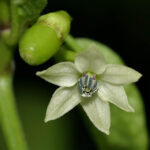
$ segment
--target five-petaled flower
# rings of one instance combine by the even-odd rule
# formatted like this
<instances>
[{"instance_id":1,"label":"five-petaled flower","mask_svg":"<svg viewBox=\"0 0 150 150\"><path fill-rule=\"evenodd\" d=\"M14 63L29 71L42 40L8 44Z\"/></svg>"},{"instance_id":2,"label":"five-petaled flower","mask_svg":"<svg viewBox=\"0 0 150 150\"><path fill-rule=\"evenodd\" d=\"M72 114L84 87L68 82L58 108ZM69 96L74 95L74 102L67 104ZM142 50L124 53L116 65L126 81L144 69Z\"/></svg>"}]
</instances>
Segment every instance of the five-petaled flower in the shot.
<instances>
[{"instance_id":1,"label":"five-petaled flower","mask_svg":"<svg viewBox=\"0 0 150 150\"><path fill-rule=\"evenodd\" d=\"M52 66L46 70L39 72L37 72L37 75L49 82L62 87L56 90L51 99L46 112L45 122L56 119L60 117L75 107L76 105L81 104L84 110L91 121L99 130L109 135L110 121L110 110L108 102L112 103L122 109L129 112L133 112L134 110L129 104L127 98L123 85L126 85L130 83L135 82L141 77L141 74L134 70L128 67L122 65L116 64L106 64L105 60L103 56L97 48L96 46L91 46L89 49L84 51L77 55L76 60L75 58L75 63L69 62L63 62L56 64Z\"/></svg>"}]
</instances>

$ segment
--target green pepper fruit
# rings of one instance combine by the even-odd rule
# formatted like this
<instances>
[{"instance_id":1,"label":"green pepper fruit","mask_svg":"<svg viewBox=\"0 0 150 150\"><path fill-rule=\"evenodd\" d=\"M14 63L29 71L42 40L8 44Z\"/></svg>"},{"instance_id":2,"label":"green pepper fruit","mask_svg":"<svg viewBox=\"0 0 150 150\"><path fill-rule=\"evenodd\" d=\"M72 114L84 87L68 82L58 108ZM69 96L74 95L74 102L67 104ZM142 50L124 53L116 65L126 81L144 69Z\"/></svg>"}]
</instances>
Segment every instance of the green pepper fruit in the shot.
<instances>
[{"instance_id":1,"label":"green pepper fruit","mask_svg":"<svg viewBox=\"0 0 150 150\"><path fill-rule=\"evenodd\" d=\"M58 50L61 45L68 34L70 30L70 28L71 18L67 12L63 11L58 11L56 12L50 13L39 17L38 21L30 28L28 29L22 37L19 43L19 49L20 55L24 61L30 65L39 65L45 62L55 54Z\"/></svg>"}]
</instances>

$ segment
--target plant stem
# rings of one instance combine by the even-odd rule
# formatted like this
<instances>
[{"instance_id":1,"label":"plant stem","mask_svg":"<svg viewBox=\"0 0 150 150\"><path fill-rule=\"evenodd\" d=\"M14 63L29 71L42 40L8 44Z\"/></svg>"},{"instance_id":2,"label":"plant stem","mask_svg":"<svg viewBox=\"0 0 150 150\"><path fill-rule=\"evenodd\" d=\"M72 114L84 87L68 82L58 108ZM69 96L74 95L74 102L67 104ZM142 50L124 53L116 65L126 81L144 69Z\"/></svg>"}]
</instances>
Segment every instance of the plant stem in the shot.
<instances>
[{"instance_id":1,"label":"plant stem","mask_svg":"<svg viewBox=\"0 0 150 150\"><path fill-rule=\"evenodd\" d=\"M77 54L77 53L67 49L65 47L61 47L60 49L54 57L56 60L56 61L60 62L61 61L74 61Z\"/></svg>"},{"instance_id":2,"label":"plant stem","mask_svg":"<svg viewBox=\"0 0 150 150\"><path fill-rule=\"evenodd\" d=\"M25 141L23 133L18 116L16 109L14 97L12 85L12 77L11 73L7 73L9 72L0 75L0 121L1 125L4 135L7 145L9 150L27 150L27 146Z\"/></svg>"},{"instance_id":3,"label":"plant stem","mask_svg":"<svg viewBox=\"0 0 150 150\"><path fill-rule=\"evenodd\" d=\"M23 132L21 127L19 118L17 112L16 108L15 103L13 92L12 81L11 64L12 56L12 52L11 48L6 45L0 40L0 57L1 55L0 64L0 125L3 131L4 136L9 150L27 150L27 148Z\"/></svg>"},{"instance_id":4,"label":"plant stem","mask_svg":"<svg viewBox=\"0 0 150 150\"><path fill-rule=\"evenodd\" d=\"M9 8L10 10L9 5L9 4L8 0L0 0L0 27L2 28L6 28L9 24L10 19L10 15Z\"/></svg>"},{"instance_id":5,"label":"plant stem","mask_svg":"<svg viewBox=\"0 0 150 150\"><path fill-rule=\"evenodd\" d=\"M80 52L84 51L83 50L76 42L74 38L70 35L69 34L65 40L65 43L73 50L79 53Z\"/></svg>"},{"instance_id":6,"label":"plant stem","mask_svg":"<svg viewBox=\"0 0 150 150\"><path fill-rule=\"evenodd\" d=\"M20 29L20 25L19 23L17 9L18 11L17 4L14 0L10 0L10 6L11 20L11 30L9 31L9 35L5 40L5 41L8 45L13 46L17 44L19 36Z\"/></svg>"}]
</instances>

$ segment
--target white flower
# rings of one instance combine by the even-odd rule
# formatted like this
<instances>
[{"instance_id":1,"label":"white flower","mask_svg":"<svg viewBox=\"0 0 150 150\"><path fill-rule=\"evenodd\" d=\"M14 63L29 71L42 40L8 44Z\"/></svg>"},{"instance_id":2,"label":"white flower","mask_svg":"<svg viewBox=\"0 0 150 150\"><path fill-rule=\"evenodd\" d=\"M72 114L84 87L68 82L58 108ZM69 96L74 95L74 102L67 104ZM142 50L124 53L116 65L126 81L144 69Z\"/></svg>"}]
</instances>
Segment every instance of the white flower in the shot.
<instances>
[{"instance_id":1,"label":"white flower","mask_svg":"<svg viewBox=\"0 0 150 150\"><path fill-rule=\"evenodd\" d=\"M110 121L110 113L109 102L112 103L122 109L129 112L133 112L134 110L129 104L127 98L123 85L130 84L128 83L136 82L141 76L141 74L134 70L128 67L122 65L114 64L106 64L104 57L96 47L93 46L88 49L82 52L75 58L75 63L69 62L62 62L52 66L46 70L37 73L37 75L49 82L62 87L56 90L51 99L46 112L45 122L56 119L60 117L75 107L76 105L81 104L81 105L89 118L96 127L101 131L109 135Z\"/></svg>"}]
</instances>

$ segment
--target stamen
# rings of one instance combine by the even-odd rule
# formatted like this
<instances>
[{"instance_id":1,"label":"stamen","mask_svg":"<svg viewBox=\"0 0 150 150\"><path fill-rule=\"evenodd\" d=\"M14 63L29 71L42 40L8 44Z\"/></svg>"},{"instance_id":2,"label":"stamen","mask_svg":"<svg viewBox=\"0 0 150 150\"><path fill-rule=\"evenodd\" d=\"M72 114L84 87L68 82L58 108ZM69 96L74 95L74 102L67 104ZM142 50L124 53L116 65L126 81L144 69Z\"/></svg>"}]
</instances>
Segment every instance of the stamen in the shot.
<instances>
[{"instance_id":1,"label":"stamen","mask_svg":"<svg viewBox=\"0 0 150 150\"><path fill-rule=\"evenodd\" d=\"M96 79L96 75L86 74L84 73L80 79L79 78L78 84L81 95L81 96L86 97L90 97L95 93L96 93L98 89L98 85Z\"/></svg>"},{"instance_id":2,"label":"stamen","mask_svg":"<svg viewBox=\"0 0 150 150\"><path fill-rule=\"evenodd\" d=\"M96 79L96 75L94 73L93 78L95 81Z\"/></svg>"},{"instance_id":3,"label":"stamen","mask_svg":"<svg viewBox=\"0 0 150 150\"><path fill-rule=\"evenodd\" d=\"M83 78L86 74L84 73L82 74Z\"/></svg>"}]
</instances>

